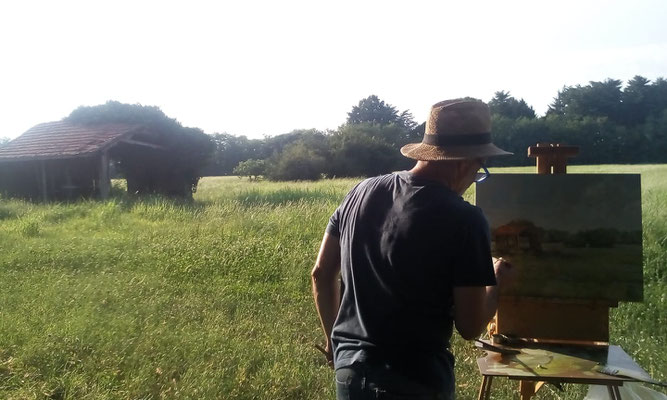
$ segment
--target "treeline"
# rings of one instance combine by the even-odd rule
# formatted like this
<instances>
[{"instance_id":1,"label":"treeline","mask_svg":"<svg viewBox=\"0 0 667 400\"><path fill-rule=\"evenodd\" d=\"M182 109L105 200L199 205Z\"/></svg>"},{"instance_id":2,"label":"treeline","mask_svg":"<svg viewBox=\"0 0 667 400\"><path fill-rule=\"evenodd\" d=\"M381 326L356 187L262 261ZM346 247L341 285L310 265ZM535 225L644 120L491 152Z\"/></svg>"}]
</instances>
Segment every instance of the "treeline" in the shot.
<instances>
[{"instance_id":1,"label":"treeline","mask_svg":"<svg viewBox=\"0 0 667 400\"><path fill-rule=\"evenodd\" d=\"M587 85L564 87L554 99L545 116L537 118L525 102L514 99L506 92L498 92L489 104L493 113L494 141L501 147L514 152L514 156L497 159L497 165L526 165L534 163L525 157L527 147L538 142L553 142L581 146L581 151L579 156L570 161L575 164L639 163L663 163L667 161L667 80L659 78L652 83L644 77L634 76L623 89L621 80L608 79L601 82L591 82Z\"/></svg>"},{"instance_id":2,"label":"treeline","mask_svg":"<svg viewBox=\"0 0 667 400\"><path fill-rule=\"evenodd\" d=\"M550 243L562 243L567 247L573 247L578 248L582 247L603 248L609 248L618 245L642 245L642 231L622 231L610 228L599 228L597 229L581 230L573 233L560 230L549 230L545 232L545 242Z\"/></svg>"},{"instance_id":3,"label":"treeline","mask_svg":"<svg viewBox=\"0 0 667 400\"><path fill-rule=\"evenodd\" d=\"M177 121L168 117L157 108L109 102L105 105L76 109L68 119L75 122L94 123L117 121L145 124L164 133L159 140L169 149L169 157L156 156L152 166L166 170L165 177L175 171L186 174L189 181L196 182L199 176L214 175L239 175L253 178L262 176L275 180L312 180L325 177L370 176L412 167L414 162L401 156L399 150L403 144L422 141L425 125L417 123L409 111L401 111L373 95L359 101L339 128L330 131L300 130L277 136L255 139L223 133L206 135L199 129L182 127ZM490 159L491 166L509 166L532 165L535 161L526 157L527 148L541 141L581 146L580 155L569 162L575 164L635 163L667 163L667 80L659 78L652 82L642 76L636 76L624 86L622 81L611 79L586 85L568 86L559 91L544 116L537 116L533 108L522 99L515 98L508 91L498 91L488 103L492 113L494 142L515 155ZM117 171L146 169L145 161L135 162L132 154L122 154L115 159ZM0 147L7 140L0 138Z\"/></svg>"},{"instance_id":4,"label":"treeline","mask_svg":"<svg viewBox=\"0 0 667 400\"><path fill-rule=\"evenodd\" d=\"M516 99L508 91L498 91L488 103L492 112L494 142L515 155L491 160L490 165L501 166L533 165L535 161L526 157L527 148L539 142L561 143L581 146L580 155L569 162L576 164L639 163L667 163L667 80L659 78L652 82L642 76L636 76L623 87L623 81L611 79L586 85L567 86L560 90L544 116L538 117L533 108L522 99ZM216 146L215 155L204 173L208 175L243 175L252 177L262 175L274 180L308 179L338 176L369 176L410 167L414 163L400 155L399 148L406 143L421 141L424 131L424 124L418 124L408 111L400 111L375 96L368 96L351 109L347 119L338 129L330 131L302 130L263 139L255 139L223 133L212 136Z\"/></svg>"},{"instance_id":5,"label":"treeline","mask_svg":"<svg viewBox=\"0 0 667 400\"><path fill-rule=\"evenodd\" d=\"M413 163L401 156L397 149L407 143L420 141L423 134L423 126L417 126L411 114L406 111L400 112L394 107L381 100L376 96L371 96L360 101L358 105L353 107L346 122L335 131L297 130L287 134L261 139L249 139L243 136L238 137L228 134L214 134L212 138L216 145L216 152L210 165L205 171L207 175L242 175L252 177L261 175L273 180L313 180L322 177L366 176L375 175L409 167Z\"/></svg>"}]
</instances>

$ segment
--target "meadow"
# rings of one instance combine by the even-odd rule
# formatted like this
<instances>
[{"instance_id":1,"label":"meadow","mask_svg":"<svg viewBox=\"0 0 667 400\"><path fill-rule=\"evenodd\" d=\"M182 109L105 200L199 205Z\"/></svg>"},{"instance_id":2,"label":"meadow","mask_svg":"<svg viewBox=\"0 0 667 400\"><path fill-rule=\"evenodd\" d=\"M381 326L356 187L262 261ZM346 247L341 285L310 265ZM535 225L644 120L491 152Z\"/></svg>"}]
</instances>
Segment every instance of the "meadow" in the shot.
<instances>
[{"instance_id":1,"label":"meadow","mask_svg":"<svg viewBox=\"0 0 667 400\"><path fill-rule=\"evenodd\" d=\"M192 204L157 197L133 199L123 194L118 181L111 200L60 204L37 204L0 198L0 399L334 399L333 374L313 345L324 341L311 296L310 272L328 217L357 179L310 182L276 183L225 177L203 178ZM629 172L642 174L644 269L644 303L622 303L611 315L611 341L623 348L656 379L667 380L667 183L667 165L570 167L569 172ZM456 335L452 346L457 360L457 390L459 399L475 399L481 379L474 360L482 353ZM537 399L582 399L584 388L566 385L566 393L547 386L538 393ZM494 398L516 398L517 382L494 380ZM490 172L532 172L534 168L497 168ZM472 189L464 196L472 202Z\"/></svg>"}]
</instances>

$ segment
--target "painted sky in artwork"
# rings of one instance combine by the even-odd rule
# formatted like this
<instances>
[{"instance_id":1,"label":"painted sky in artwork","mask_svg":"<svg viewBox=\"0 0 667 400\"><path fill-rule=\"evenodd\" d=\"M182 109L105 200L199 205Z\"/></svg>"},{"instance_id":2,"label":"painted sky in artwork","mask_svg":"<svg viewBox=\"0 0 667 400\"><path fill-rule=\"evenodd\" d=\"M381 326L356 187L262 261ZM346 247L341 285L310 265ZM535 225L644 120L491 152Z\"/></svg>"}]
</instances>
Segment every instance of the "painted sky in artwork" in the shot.
<instances>
[{"instance_id":1,"label":"painted sky in artwork","mask_svg":"<svg viewBox=\"0 0 667 400\"><path fill-rule=\"evenodd\" d=\"M602 228L607 228L628 231L641 230L641 200L639 175L629 174L578 174L556 175L516 174L496 174L476 186L476 202L483 210L493 229L516 219L525 219L544 229L571 231Z\"/></svg>"}]
</instances>

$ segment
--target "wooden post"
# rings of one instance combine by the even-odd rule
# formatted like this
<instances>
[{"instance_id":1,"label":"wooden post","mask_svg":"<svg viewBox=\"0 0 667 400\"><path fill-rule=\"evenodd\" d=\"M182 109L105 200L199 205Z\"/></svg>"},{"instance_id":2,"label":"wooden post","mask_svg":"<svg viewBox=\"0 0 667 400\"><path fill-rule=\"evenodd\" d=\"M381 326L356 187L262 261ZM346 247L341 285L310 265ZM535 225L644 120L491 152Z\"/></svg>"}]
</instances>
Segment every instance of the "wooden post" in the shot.
<instances>
[{"instance_id":1,"label":"wooden post","mask_svg":"<svg viewBox=\"0 0 667 400\"><path fill-rule=\"evenodd\" d=\"M46 172L45 161L41 159L40 164L40 168L41 186L42 198L43 202L47 202L48 200L48 189Z\"/></svg>"},{"instance_id":2,"label":"wooden post","mask_svg":"<svg viewBox=\"0 0 667 400\"><path fill-rule=\"evenodd\" d=\"M478 400L489 400L490 398L490 394L493 376L489 375L484 375L478 396Z\"/></svg>"},{"instance_id":3,"label":"wooden post","mask_svg":"<svg viewBox=\"0 0 667 400\"><path fill-rule=\"evenodd\" d=\"M542 385L537 386L537 382L533 381L522 380L519 382L520 400L529 400L535 395L537 391Z\"/></svg>"},{"instance_id":4,"label":"wooden post","mask_svg":"<svg viewBox=\"0 0 667 400\"><path fill-rule=\"evenodd\" d=\"M537 172L539 174L565 174L567 170L567 158L573 157L579 154L579 147L548 143L539 143L535 146L528 147L528 157L536 158Z\"/></svg>"},{"instance_id":5,"label":"wooden post","mask_svg":"<svg viewBox=\"0 0 667 400\"><path fill-rule=\"evenodd\" d=\"M538 174L552 174L552 167L551 169L552 164L551 155L545 154L538 157L536 155L536 166ZM551 146L547 143L538 143L535 147L548 147ZM528 152L528 156L531 157L531 149L529 146Z\"/></svg>"},{"instance_id":6,"label":"wooden post","mask_svg":"<svg viewBox=\"0 0 667 400\"><path fill-rule=\"evenodd\" d=\"M110 186L111 186L109 174L109 159L108 155L106 151L102 151L100 155L100 167L99 172L98 183L99 195L101 199L108 199L110 192Z\"/></svg>"}]
</instances>

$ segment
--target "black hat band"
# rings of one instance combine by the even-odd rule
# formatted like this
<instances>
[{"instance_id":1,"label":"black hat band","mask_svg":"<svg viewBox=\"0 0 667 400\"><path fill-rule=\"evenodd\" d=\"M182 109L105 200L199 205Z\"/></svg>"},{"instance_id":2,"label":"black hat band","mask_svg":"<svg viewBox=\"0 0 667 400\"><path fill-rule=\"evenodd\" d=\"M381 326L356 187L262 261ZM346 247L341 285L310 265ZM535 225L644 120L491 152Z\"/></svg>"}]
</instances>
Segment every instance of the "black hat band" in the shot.
<instances>
[{"instance_id":1,"label":"black hat band","mask_svg":"<svg viewBox=\"0 0 667 400\"><path fill-rule=\"evenodd\" d=\"M488 144L491 143L491 133L479 133L477 134L447 135L425 134L422 143L431 145L442 146L455 146L478 145Z\"/></svg>"}]
</instances>

